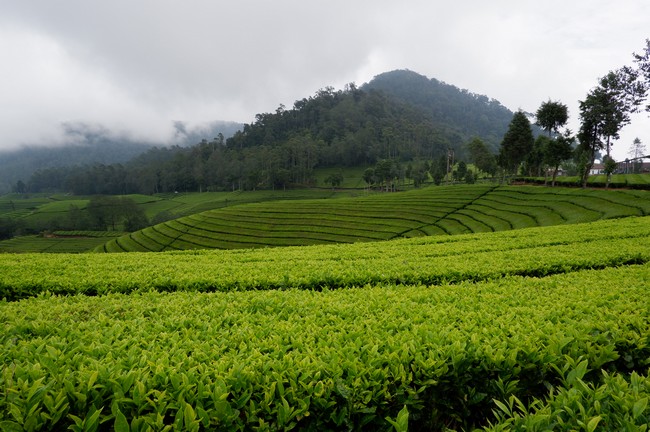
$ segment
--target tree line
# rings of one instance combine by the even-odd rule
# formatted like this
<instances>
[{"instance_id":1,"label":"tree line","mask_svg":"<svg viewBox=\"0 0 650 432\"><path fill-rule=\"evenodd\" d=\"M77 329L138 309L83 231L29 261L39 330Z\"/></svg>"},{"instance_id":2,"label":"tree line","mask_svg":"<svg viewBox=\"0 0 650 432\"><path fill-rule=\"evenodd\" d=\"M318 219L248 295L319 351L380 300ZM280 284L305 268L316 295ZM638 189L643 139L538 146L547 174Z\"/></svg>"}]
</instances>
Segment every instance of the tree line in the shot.
<instances>
[{"instance_id":1,"label":"tree line","mask_svg":"<svg viewBox=\"0 0 650 432\"><path fill-rule=\"evenodd\" d=\"M617 164L611 156L611 149L614 141L618 139L621 129L630 123L632 114L640 111L650 88L650 40L646 40L646 46L641 54L633 54L633 65L619 68L598 79L597 85L589 91L585 98L579 102L580 129L575 135L569 130L559 131L568 121L567 107L560 102L548 101L543 103L536 113L536 123L548 133L534 138L528 117L521 111L515 113L502 142L497 160L500 167L507 173L540 176L542 171L546 172L549 167L552 171L553 184L559 167L563 163L574 163L582 186L586 187L588 178L597 156L604 152L604 170L608 177L607 183ZM644 147L638 137L632 144L630 154L634 153L637 158ZM650 103L644 109L650 113Z\"/></svg>"},{"instance_id":2,"label":"tree line","mask_svg":"<svg viewBox=\"0 0 650 432\"><path fill-rule=\"evenodd\" d=\"M442 126L436 126L419 110L375 90L364 91L349 83L344 90L336 91L330 87L318 91L315 96L296 101L292 110L281 106L273 113L257 114L256 120L226 140L219 136L211 140L205 139L191 147L153 148L128 163L45 169L34 173L21 187L28 192L67 191L79 195L140 193L147 194L168 192L273 189L290 187L295 185L308 186L315 184L314 169L320 167L373 165L379 159L413 160L422 158L431 159L446 152L448 147L461 148L462 137Z\"/></svg>"},{"instance_id":3,"label":"tree line","mask_svg":"<svg viewBox=\"0 0 650 432\"><path fill-rule=\"evenodd\" d=\"M146 227L153 223L161 222L164 220L156 220L166 215L162 214L152 220L148 219L143 210L136 202L127 197L97 195L90 198L87 205L83 206L71 204L66 211L52 216L46 219L41 218L31 221L13 218L0 218L0 240L11 238L16 235L36 234L44 231L51 232L59 230L72 231L125 231L132 232Z\"/></svg>"},{"instance_id":4,"label":"tree line","mask_svg":"<svg viewBox=\"0 0 650 432\"><path fill-rule=\"evenodd\" d=\"M449 151L453 151L455 159L474 163L478 170L493 176L501 169L502 174L540 176L550 171L553 183L560 166L574 166L585 186L596 156L605 151L605 170L611 173L616 166L609 153L622 128L630 122L630 115L640 110L650 85L650 42L646 40L646 46L642 54L634 54L632 66L624 66L603 76L580 103L580 128L577 133L564 129L568 118L567 106L557 101L545 101L535 114L535 124L531 123L526 113L519 111L513 115L496 154L488 137L469 139L453 125L461 121L462 106L477 103L489 108L485 115L473 107L469 112L480 119L475 128L486 122L497 121L504 108L494 101L467 93L452 106L453 121L445 122L435 108L424 110L413 105L431 103L433 96L425 94L418 100L418 92L449 96L453 89L439 85L427 87L426 79L404 71L387 74L373 86L358 89L353 83L338 91L330 87L318 91L314 96L296 101L290 110L280 104L275 112L258 114L253 122L226 140L221 135L189 147L154 148L126 163L45 169L34 173L27 181L16 183L14 190L21 192L69 192L79 195L181 192L271 189L315 185L314 169L318 167L371 166L376 173L365 173L363 178L385 187L389 176L404 177L410 162L413 182L420 184L431 178L435 182L449 173ZM384 88L404 86L401 98L389 96ZM545 131L535 137L535 125ZM328 183L334 185L338 180L332 177ZM394 176L396 169L404 172Z\"/></svg>"}]
</instances>

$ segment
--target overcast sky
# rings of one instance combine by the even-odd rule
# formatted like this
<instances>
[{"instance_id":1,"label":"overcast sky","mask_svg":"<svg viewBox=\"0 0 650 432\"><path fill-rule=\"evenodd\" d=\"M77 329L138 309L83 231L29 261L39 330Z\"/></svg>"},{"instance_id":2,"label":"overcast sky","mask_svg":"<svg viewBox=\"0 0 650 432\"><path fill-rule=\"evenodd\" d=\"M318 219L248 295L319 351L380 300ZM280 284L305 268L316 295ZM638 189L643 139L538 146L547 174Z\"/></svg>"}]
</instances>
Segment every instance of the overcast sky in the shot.
<instances>
[{"instance_id":1,"label":"overcast sky","mask_svg":"<svg viewBox=\"0 0 650 432\"><path fill-rule=\"evenodd\" d=\"M219 119L251 123L256 113L274 111L281 103L291 108L294 101L313 95L319 89L330 85L338 89L351 82L360 85L389 70L408 69L496 99L513 111L520 108L533 113L545 99L559 100L569 106L573 131L578 129L578 103L606 72L632 63L632 52L641 52L650 33L650 0L470 0L450 2L426 0L389 1L385 0L122 0L100 1L76 0L0 0L0 149L15 148L23 144L52 144L60 140L65 123L86 122L140 139L166 141L172 136L172 121L180 120L195 124ZM614 157L624 158L633 139L638 136L650 149L650 123L647 113L636 115L614 146Z\"/></svg>"}]
</instances>

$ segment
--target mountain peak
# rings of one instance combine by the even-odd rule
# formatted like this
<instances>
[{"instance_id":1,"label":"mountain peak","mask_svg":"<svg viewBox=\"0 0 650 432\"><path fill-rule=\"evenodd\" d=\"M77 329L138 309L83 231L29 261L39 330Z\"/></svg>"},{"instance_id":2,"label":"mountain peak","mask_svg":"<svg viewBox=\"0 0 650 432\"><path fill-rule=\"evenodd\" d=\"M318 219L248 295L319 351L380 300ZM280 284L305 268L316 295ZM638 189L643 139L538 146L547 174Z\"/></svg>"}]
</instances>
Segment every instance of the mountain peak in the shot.
<instances>
[{"instance_id":1,"label":"mountain peak","mask_svg":"<svg viewBox=\"0 0 650 432\"><path fill-rule=\"evenodd\" d=\"M414 106L426 113L434 124L444 124L453 128L465 141L474 136L480 137L490 145L493 149L497 148L513 116L513 112L494 99L465 90L407 69L399 69L377 75L368 83L362 86L362 90L376 90L381 91L403 102Z\"/></svg>"}]
</instances>

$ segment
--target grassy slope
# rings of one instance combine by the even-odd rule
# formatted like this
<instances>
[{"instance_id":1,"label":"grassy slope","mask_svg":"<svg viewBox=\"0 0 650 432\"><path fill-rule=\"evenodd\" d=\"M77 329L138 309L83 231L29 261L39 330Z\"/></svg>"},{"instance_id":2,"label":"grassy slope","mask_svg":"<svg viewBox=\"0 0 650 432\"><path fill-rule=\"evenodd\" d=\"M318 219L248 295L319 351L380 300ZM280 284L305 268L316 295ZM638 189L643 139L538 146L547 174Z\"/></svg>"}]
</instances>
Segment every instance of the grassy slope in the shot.
<instances>
[{"instance_id":1,"label":"grassy slope","mask_svg":"<svg viewBox=\"0 0 650 432\"><path fill-rule=\"evenodd\" d=\"M225 249L276 246L297 246L302 245L386 240L401 237L498 231L538 226L586 222L609 218L650 215L650 192L626 190L613 191L531 187L497 187L490 185L463 185L447 187L432 187L400 193L376 194L337 200L311 200L283 201L232 206L196 214L157 225L110 241L99 250L111 252L128 251L154 251L211 248Z\"/></svg>"}]
</instances>

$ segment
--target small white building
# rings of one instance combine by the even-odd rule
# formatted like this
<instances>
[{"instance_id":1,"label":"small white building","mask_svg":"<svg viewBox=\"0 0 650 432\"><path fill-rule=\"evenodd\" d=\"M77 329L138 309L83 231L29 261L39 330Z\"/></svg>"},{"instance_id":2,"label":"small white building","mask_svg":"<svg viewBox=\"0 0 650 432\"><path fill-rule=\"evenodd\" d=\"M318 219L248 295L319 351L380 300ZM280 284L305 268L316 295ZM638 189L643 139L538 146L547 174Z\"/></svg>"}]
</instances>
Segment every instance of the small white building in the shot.
<instances>
[{"instance_id":1,"label":"small white building","mask_svg":"<svg viewBox=\"0 0 650 432\"><path fill-rule=\"evenodd\" d=\"M600 163L594 163L590 171L590 175L593 175L604 174L604 164Z\"/></svg>"}]
</instances>

